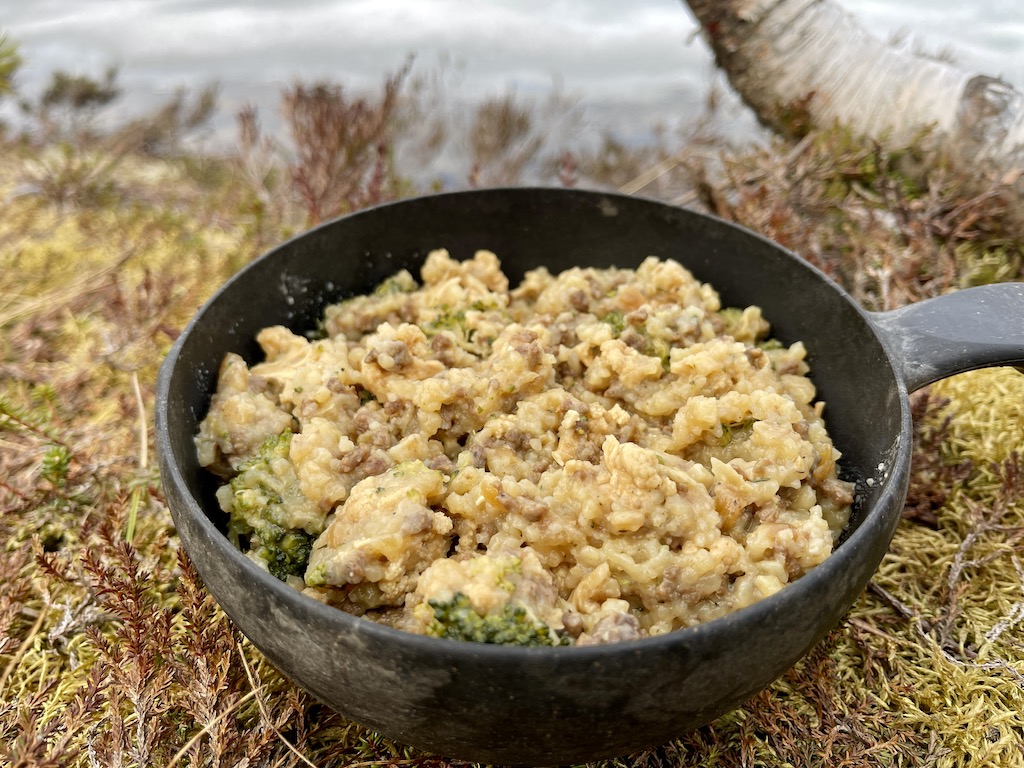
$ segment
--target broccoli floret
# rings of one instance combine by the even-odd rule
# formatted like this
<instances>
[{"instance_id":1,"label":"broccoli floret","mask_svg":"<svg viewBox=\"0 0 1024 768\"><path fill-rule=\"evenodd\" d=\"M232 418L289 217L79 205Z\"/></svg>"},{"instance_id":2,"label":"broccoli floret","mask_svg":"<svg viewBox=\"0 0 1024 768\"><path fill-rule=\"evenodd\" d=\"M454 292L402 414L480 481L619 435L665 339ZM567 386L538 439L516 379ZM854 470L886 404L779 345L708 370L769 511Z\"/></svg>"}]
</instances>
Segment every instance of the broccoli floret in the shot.
<instances>
[{"instance_id":1,"label":"broccoli floret","mask_svg":"<svg viewBox=\"0 0 1024 768\"><path fill-rule=\"evenodd\" d=\"M397 273L387 278L377 285L373 291L373 295L378 297L387 296L400 293L409 293L414 291L419 287L412 275L406 270L402 270Z\"/></svg>"},{"instance_id":2,"label":"broccoli floret","mask_svg":"<svg viewBox=\"0 0 1024 768\"><path fill-rule=\"evenodd\" d=\"M218 494L224 509L230 512L232 524L255 528L266 522L283 524L285 496L294 478L294 467L290 464L289 453L292 436L291 431L266 438L257 455L241 464L238 473L229 483L230 494L222 493Z\"/></svg>"},{"instance_id":3,"label":"broccoli floret","mask_svg":"<svg viewBox=\"0 0 1024 768\"><path fill-rule=\"evenodd\" d=\"M242 464L237 475L217 492L223 509L229 513L228 536L236 546L266 564L271 574L284 581L290 576L301 576L305 570L315 537L324 527L324 514L302 494L294 468L289 456L292 433L287 432L266 439L258 455Z\"/></svg>"},{"instance_id":4,"label":"broccoli floret","mask_svg":"<svg viewBox=\"0 0 1024 768\"><path fill-rule=\"evenodd\" d=\"M738 307L726 307L719 310L718 314L723 322L723 332L731 335L742 320L743 313L743 309Z\"/></svg>"},{"instance_id":5,"label":"broccoli floret","mask_svg":"<svg viewBox=\"0 0 1024 768\"><path fill-rule=\"evenodd\" d=\"M601 320L610 326L615 337L620 336L628 325L621 311L616 310L607 313Z\"/></svg>"},{"instance_id":6,"label":"broccoli floret","mask_svg":"<svg viewBox=\"0 0 1024 768\"><path fill-rule=\"evenodd\" d=\"M741 308L737 307L727 307L720 309L717 313L722 325L722 333L733 337L738 341L754 344L766 337L770 329L769 325L762 317L758 308L754 307Z\"/></svg>"},{"instance_id":7,"label":"broccoli floret","mask_svg":"<svg viewBox=\"0 0 1024 768\"><path fill-rule=\"evenodd\" d=\"M545 624L532 618L524 608L507 603L501 612L493 615L481 616L474 608L468 597L460 591L447 601L430 600L429 604L434 612L434 617L427 628L427 633L437 637L464 641L523 646L545 646L570 644L568 638L560 636Z\"/></svg>"},{"instance_id":8,"label":"broccoli floret","mask_svg":"<svg viewBox=\"0 0 1024 768\"><path fill-rule=\"evenodd\" d=\"M454 311L444 304L435 318L427 323L423 330L428 335L434 335L443 330L448 330L460 337L471 339L472 331L467 328L466 321L466 313L465 309Z\"/></svg>"},{"instance_id":9,"label":"broccoli floret","mask_svg":"<svg viewBox=\"0 0 1024 768\"><path fill-rule=\"evenodd\" d=\"M749 436L753 425L756 421L755 419L747 419L742 421L731 423L722 422L722 436L719 441L720 445L724 446L735 440L744 439Z\"/></svg>"},{"instance_id":10,"label":"broccoli floret","mask_svg":"<svg viewBox=\"0 0 1024 768\"><path fill-rule=\"evenodd\" d=\"M671 347L666 341L651 338L645 326L637 327L632 326L626 319L624 314L619 310L608 312L601 320L610 326L615 337L620 338L626 330L633 327L635 331L643 336L644 342L641 352L645 355L659 358L665 371L669 371L670 363L670 355Z\"/></svg>"},{"instance_id":11,"label":"broccoli floret","mask_svg":"<svg viewBox=\"0 0 1024 768\"><path fill-rule=\"evenodd\" d=\"M282 581L287 580L288 576L302 576L307 566L313 543L314 537L299 529L287 529L268 523L252 534L250 540L251 552L266 563L271 574Z\"/></svg>"}]
</instances>

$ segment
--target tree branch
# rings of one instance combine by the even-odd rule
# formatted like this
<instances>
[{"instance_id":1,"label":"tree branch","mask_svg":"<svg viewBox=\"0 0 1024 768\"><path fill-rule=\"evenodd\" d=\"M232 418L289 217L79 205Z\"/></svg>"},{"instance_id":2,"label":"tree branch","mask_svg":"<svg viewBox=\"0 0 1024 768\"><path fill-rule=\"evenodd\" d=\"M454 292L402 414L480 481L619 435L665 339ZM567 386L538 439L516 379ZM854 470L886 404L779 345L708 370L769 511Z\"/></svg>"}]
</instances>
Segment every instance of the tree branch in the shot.
<instances>
[{"instance_id":1,"label":"tree branch","mask_svg":"<svg viewBox=\"0 0 1024 768\"><path fill-rule=\"evenodd\" d=\"M926 142L922 149L939 154L971 174L1019 181L1024 167L1024 95L1008 83L992 77L970 74L948 63L932 60L881 42L833 0L688 0L687 5L696 17L720 67L726 72L734 88L765 124L786 135L801 135L812 127L839 123L887 147Z\"/></svg>"}]
</instances>

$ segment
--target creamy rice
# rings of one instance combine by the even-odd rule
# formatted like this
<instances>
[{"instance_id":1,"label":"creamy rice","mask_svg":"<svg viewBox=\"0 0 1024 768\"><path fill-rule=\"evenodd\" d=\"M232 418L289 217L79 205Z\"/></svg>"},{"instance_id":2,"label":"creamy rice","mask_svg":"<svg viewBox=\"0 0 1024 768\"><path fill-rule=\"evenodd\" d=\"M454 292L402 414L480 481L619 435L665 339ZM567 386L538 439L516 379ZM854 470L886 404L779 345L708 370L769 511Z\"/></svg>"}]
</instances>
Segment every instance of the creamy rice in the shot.
<instances>
[{"instance_id":1,"label":"creamy rice","mask_svg":"<svg viewBox=\"0 0 1024 768\"><path fill-rule=\"evenodd\" d=\"M603 643L665 633L725 615L774 593L827 558L848 519L853 487L836 476L837 453L825 429L801 342L785 347L771 339L759 308L722 309L716 292L674 261L648 258L635 270L575 268L554 276L539 268L511 290L495 255L484 250L462 263L440 250L427 256L419 281L402 271L370 294L326 308L321 338L310 339L278 326L264 329L257 337L266 359L250 367L236 354L225 357L215 395L196 441L201 463L228 479L257 454L267 437L294 432L278 470L292 480L290 494L279 494L282 524L317 536L304 576L288 580L317 600L409 631L426 632L433 614L430 604L464 594L481 616L514 604L573 644ZM233 510L229 485L217 494L226 512Z\"/></svg>"}]
</instances>

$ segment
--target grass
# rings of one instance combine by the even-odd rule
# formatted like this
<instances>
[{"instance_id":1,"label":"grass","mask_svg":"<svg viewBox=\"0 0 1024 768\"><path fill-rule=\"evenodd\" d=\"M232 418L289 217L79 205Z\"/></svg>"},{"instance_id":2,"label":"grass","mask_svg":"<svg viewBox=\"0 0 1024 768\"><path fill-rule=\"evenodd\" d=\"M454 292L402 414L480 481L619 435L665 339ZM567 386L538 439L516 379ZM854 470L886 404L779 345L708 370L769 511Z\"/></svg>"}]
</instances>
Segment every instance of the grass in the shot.
<instances>
[{"instance_id":1,"label":"grass","mask_svg":"<svg viewBox=\"0 0 1024 768\"><path fill-rule=\"evenodd\" d=\"M44 146L9 138L0 159L0 394L0 698L0 764L11 766L448 766L458 762L415 752L341 718L283 679L238 632L206 593L177 541L155 467L151 418L156 370L179 331L213 288L268 246L335 213L421 191L395 164L403 116L396 101L403 75L389 79L379 97L354 99L339 88L310 86L290 92L296 152L260 132L256 115L243 116L236 157L148 156L136 146L97 139L86 148L55 141ZM734 712L675 742L603 764L607 766L1024 766L1024 499L1024 377L1007 368L958 375L915 396L915 464L904 520L870 587L838 628L785 676ZM915 168L913 149L885 153L836 129L811 133L801 140L739 150L714 146L702 125L635 151L612 139L587 152L557 147L542 182L617 187L690 205L746 225L794 249L841 281L867 307L881 310L985 281L1021 279L1024 233L1013 228L1005 189L968 190L944 170ZM477 136L473 178L520 182L537 129L514 103L498 99L474 123L495 136ZM312 142L355 115L359 119L332 144Z\"/></svg>"}]
</instances>

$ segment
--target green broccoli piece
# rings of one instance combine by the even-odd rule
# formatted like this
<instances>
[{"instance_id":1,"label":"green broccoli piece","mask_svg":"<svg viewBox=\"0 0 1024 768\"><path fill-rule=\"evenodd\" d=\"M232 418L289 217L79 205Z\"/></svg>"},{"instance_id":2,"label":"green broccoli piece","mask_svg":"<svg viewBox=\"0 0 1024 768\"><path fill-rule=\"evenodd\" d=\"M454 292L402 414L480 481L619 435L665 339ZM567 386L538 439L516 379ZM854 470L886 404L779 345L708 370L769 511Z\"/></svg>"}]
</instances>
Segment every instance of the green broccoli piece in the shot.
<instances>
[{"instance_id":1,"label":"green broccoli piece","mask_svg":"<svg viewBox=\"0 0 1024 768\"><path fill-rule=\"evenodd\" d=\"M270 574L283 581L289 576L302 576L306 569L315 538L300 529L287 529L268 523L250 535L251 552L267 563Z\"/></svg>"},{"instance_id":2,"label":"green broccoli piece","mask_svg":"<svg viewBox=\"0 0 1024 768\"><path fill-rule=\"evenodd\" d=\"M624 315L621 311L615 310L607 313L600 321L607 324L611 327L613 333L616 338L622 334L629 324L625 320Z\"/></svg>"},{"instance_id":3,"label":"green broccoli piece","mask_svg":"<svg viewBox=\"0 0 1024 768\"><path fill-rule=\"evenodd\" d=\"M643 355L659 358L665 371L670 369L670 356L671 348L667 341L652 339L647 331L646 326L642 326L634 329L644 337L644 344L641 351ZM610 326L615 337L619 338L631 325L626 319L624 314L617 310L606 314L601 320Z\"/></svg>"},{"instance_id":4,"label":"green broccoli piece","mask_svg":"<svg viewBox=\"0 0 1024 768\"><path fill-rule=\"evenodd\" d=\"M289 457L292 433L285 432L266 439L256 456L242 463L237 474L229 483L230 495L218 493L223 508L231 513L232 524L255 528L268 521L281 525L284 512L281 508L285 502L285 494L292 478L285 476L289 469L293 471Z\"/></svg>"},{"instance_id":5,"label":"green broccoli piece","mask_svg":"<svg viewBox=\"0 0 1024 768\"><path fill-rule=\"evenodd\" d=\"M411 293L417 289L418 285L410 273L406 270L402 270L385 279L374 288L373 295L379 297L387 296L402 293Z\"/></svg>"},{"instance_id":6,"label":"green broccoli piece","mask_svg":"<svg viewBox=\"0 0 1024 768\"><path fill-rule=\"evenodd\" d=\"M474 608L468 597L460 591L447 601L430 600L429 604L434 612L434 617L427 628L427 633L437 637L463 641L522 646L538 646L569 645L568 638L560 636L547 625L532 618L524 608L507 603L501 612L493 615L481 616Z\"/></svg>"},{"instance_id":7,"label":"green broccoli piece","mask_svg":"<svg viewBox=\"0 0 1024 768\"><path fill-rule=\"evenodd\" d=\"M466 310L452 311L447 305L443 305L435 318L429 322L423 330L428 335L434 335L443 330L451 331L457 335L468 339L472 333L466 326Z\"/></svg>"},{"instance_id":8,"label":"green broccoli piece","mask_svg":"<svg viewBox=\"0 0 1024 768\"><path fill-rule=\"evenodd\" d=\"M722 436L718 443L723 446L727 445L734 440L744 439L749 436L753 425L757 420L755 419L747 419L742 421L731 423L722 422Z\"/></svg>"},{"instance_id":9,"label":"green broccoli piece","mask_svg":"<svg viewBox=\"0 0 1024 768\"><path fill-rule=\"evenodd\" d=\"M651 339L648 335L642 353L647 356L660 358L663 368L667 373L670 369L671 363L671 347L665 340L657 340Z\"/></svg>"},{"instance_id":10,"label":"green broccoli piece","mask_svg":"<svg viewBox=\"0 0 1024 768\"><path fill-rule=\"evenodd\" d=\"M723 329L726 334L732 335L736 328L742 320L743 313L743 309L738 307L726 307L719 310L718 314L723 322Z\"/></svg>"},{"instance_id":11,"label":"green broccoli piece","mask_svg":"<svg viewBox=\"0 0 1024 768\"><path fill-rule=\"evenodd\" d=\"M273 576L284 581L289 575L301 576L305 571L315 537L323 528L324 516L302 493L289 455L292 433L286 432L266 439L257 456L241 464L238 474L216 494L223 509L229 513L228 536L235 545L264 562Z\"/></svg>"}]
</instances>

